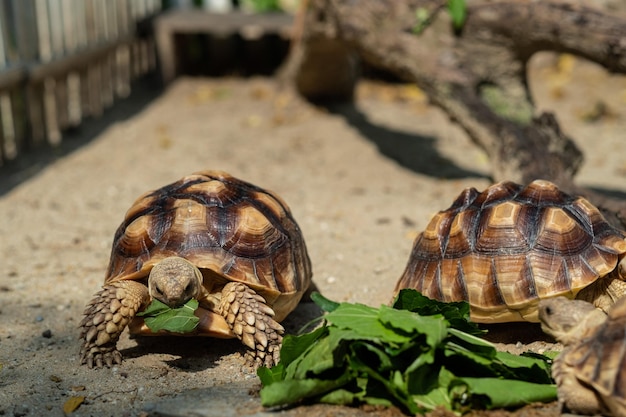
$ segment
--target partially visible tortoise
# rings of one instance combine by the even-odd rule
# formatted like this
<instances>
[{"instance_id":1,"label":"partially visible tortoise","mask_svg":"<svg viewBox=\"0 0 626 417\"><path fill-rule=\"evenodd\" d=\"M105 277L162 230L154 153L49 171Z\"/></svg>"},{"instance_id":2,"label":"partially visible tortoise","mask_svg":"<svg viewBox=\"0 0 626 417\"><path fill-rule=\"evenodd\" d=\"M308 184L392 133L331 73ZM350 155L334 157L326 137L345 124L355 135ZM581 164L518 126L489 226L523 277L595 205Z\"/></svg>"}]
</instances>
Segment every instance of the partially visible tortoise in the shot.
<instances>
[{"instance_id":1,"label":"partially visible tortoise","mask_svg":"<svg viewBox=\"0 0 626 417\"><path fill-rule=\"evenodd\" d=\"M520 321L538 322L537 305L540 300L561 295L586 300L605 310L626 292L625 270L626 234L610 225L596 208L584 198L571 196L561 191L553 183L537 179L525 187L511 182L499 182L480 193L474 188L464 190L450 208L435 215L426 228L416 239L406 268L395 288L395 293L404 288L412 288L431 298L443 301L469 301L471 318L476 322L489 323Z\"/></svg>"},{"instance_id":2,"label":"partially visible tortoise","mask_svg":"<svg viewBox=\"0 0 626 417\"><path fill-rule=\"evenodd\" d=\"M608 316L588 302L557 297L553 299L543 300L539 303L539 318L542 324L542 329L563 344L564 348L552 364L552 374L557 384L559 401L564 408L574 413L591 415L596 414L618 416L626 416L626 298L621 298L609 309Z\"/></svg>"},{"instance_id":3,"label":"partially visible tortoise","mask_svg":"<svg viewBox=\"0 0 626 417\"><path fill-rule=\"evenodd\" d=\"M128 211L114 238L109 265L102 289L87 306L81 324L81 364L99 367L122 363L122 356L115 346L122 331L129 325L131 333L151 334L141 318L136 316L155 298L171 307L183 305L192 298L199 300L200 308L194 313L201 319L193 334L225 338L238 338L249 347L253 364L271 366L278 361L283 329L279 323L294 309L311 282L312 271L303 236L286 203L277 195L219 171L199 172L139 197Z\"/></svg>"}]
</instances>

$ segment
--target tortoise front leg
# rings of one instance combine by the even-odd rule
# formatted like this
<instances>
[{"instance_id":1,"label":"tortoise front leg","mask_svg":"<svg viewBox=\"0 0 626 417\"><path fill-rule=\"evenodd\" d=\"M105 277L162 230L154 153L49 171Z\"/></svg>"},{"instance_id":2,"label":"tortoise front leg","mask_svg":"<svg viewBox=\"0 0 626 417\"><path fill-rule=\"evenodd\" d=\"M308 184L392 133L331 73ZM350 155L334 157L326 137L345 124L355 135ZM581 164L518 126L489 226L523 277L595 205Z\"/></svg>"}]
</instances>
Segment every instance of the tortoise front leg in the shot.
<instances>
[{"instance_id":1,"label":"tortoise front leg","mask_svg":"<svg viewBox=\"0 0 626 417\"><path fill-rule=\"evenodd\" d=\"M138 311L149 303L150 297L146 286L137 282L128 280L115 282L105 285L88 304L84 312L84 317L80 324L81 330L80 337L83 341L80 352L81 364L87 364L89 368L106 366L111 367L114 363L121 364L123 355L116 349L117 342L122 332Z\"/></svg>"},{"instance_id":2,"label":"tortoise front leg","mask_svg":"<svg viewBox=\"0 0 626 417\"><path fill-rule=\"evenodd\" d=\"M249 359L255 367L264 366L270 367L279 362L280 350L284 328L273 319L274 311L266 303L264 298L246 285L236 282L230 282L222 289L222 295L218 309L218 313L222 315L237 337L252 350L249 355Z\"/></svg>"}]
</instances>

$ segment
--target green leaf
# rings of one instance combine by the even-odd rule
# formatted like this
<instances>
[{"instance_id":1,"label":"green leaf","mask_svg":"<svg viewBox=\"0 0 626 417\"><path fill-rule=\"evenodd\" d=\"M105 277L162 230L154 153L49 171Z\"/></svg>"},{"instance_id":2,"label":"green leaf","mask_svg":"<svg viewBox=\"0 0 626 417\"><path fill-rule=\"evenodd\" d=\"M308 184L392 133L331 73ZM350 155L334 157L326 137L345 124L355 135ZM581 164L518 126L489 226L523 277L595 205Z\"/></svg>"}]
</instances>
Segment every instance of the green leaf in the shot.
<instances>
[{"instance_id":1,"label":"green leaf","mask_svg":"<svg viewBox=\"0 0 626 417\"><path fill-rule=\"evenodd\" d=\"M357 366L367 366L367 369L373 369L377 372L392 370L393 368L393 364L391 359L385 351L379 347L366 341L360 341L356 340L351 345L351 349L352 353L351 357L353 360L352 365ZM358 358L358 362L353 361ZM359 365L353 365L359 363ZM363 370L366 368L360 368Z\"/></svg>"},{"instance_id":2,"label":"green leaf","mask_svg":"<svg viewBox=\"0 0 626 417\"><path fill-rule=\"evenodd\" d=\"M425 8L419 6L415 11L415 23L412 30L415 35L420 35L428 25L431 18L429 11Z\"/></svg>"},{"instance_id":3,"label":"green leaf","mask_svg":"<svg viewBox=\"0 0 626 417\"><path fill-rule=\"evenodd\" d=\"M276 0L242 0L243 4L247 5L250 8L255 12L259 13L268 12L275 12L281 10L280 1Z\"/></svg>"},{"instance_id":4,"label":"green leaf","mask_svg":"<svg viewBox=\"0 0 626 417\"><path fill-rule=\"evenodd\" d=\"M405 333L410 337L415 337L416 334L424 334L429 346L434 348L440 344L447 334L447 324L440 318L422 316L407 310L398 310L382 305L379 310L379 321L387 328L391 328L400 330Z\"/></svg>"},{"instance_id":5,"label":"green leaf","mask_svg":"<svg viewBox=\"0 0 626 417\"><path fill-rule=\"evenodd\" d=\"M483 359L490 362L496 357L497 351L493 344L472 334L465 333L450 327L449 332L451 336L447 346L450 349L458 353L463 354L465 353L470 354L479 362L483 362Z\"/></svg>"},{"instance_id":6,"label":"green leaf","mask_svg":"<svg viewBox=\"0 0 626 417\"><path fill-rule=\"evenodd\" d=\"M471 403L478 398L488 398L488 403L484 406L489 409L498 408L511 408L518 407L535 402L549 402L555 400L557 396L556 386L552 384L541 384L510 379L496 378L478 378L464 377L457 380L452 384L466 384L467 388L466 398L462 401Z\"/></svg>"},{"instance_id":7,"label":"green leaf","mask_svg":"<svg viewBox=\"0 0 626 417\"><path fill-rule=\"evenodd\" d=\"M514 373L514 378L522 380L548 384L552 382L551 373L551 369L550 365L552 361L549 357L535 353L528 352L520 355L516 355L506 352L502 352L498 351L494 363L504 368L508 371ZM501 372L501 376L504 376L504 372Z\"/></svg>"},{"instance_id":8,"label":"green leaf","mask_svg":"<svg viewBox=\"0 0 626 417\"><path fill-rule=\"evenodd\" d=\"M334 374L344 372L340 369L346 362L347 347L345 343L355 340L360 340L361 338L357 333L351 330L343 330L332 327L327 327L327 337L321 337L305 349L303 354L291 362L285 369L285 379L298 379L312 377L323 373L329 370L335 369ZM304 341L306 344L306 339L299 339Z\"/></svg>"},{"instance_id":9,"label":"green leaf","mask_svg":"<svg viewBox=\"0 0 626 417\"><path fill-rule=\"evenodd\" d=\"M383 340L389 343L403 343L410 340L410 336L402 335L384 325L379 319L379 311L375 308L360 304L341 303L336 309L325 316L326 320L338 328L347 329L351 329L362 337Z\"/></svg>"},{"instance_id":10,"label":"green leaf","mask_svg":"<svg viewBox=\"0 0 626 417\"><path fill-rule=\"evenodd\" d=\"M153 299L151 303L147 307L146 309L142 311L137 313L137 316L155 316L159 314L167 311L171 309L170 307L156 299Z\"/></svg>"},{"instance_id":11,"label":"green leaf","mask_svg":"<svg viewBox=\"0 0 626 417\"><path fill-rule=\"evenodd\" d=\"M143 311L136 315L144 317L145 325L153 332L157 332L163 330L179 333L186 333L194 331L200 319L193 314L199 305L198 301L191 298L188 302L180 307L172 308L157 300L153 300L149 306Z\"/></svg>"},{"instance_id":12,"label":"green leaf","mask_svg":"<svg viewBox=\"0 0 626 417\"><path fill-rule=\"evenodd\" d=\"M433 410L438 407L442 406L447 409L451 410L452 406L451 399L449 395L448 388L450 381L454 380L454 375L443 366L438 372L431 370L428 376L429 382L427 385L411 390L412 396L411 398L420 413Z\"/></svg>"},{"instance_id":13,"label":"green leaf","mask_svg":"<svg viewBox=\"0 0 626 417\"><path fill-rule=\"evenodd\" d=\"M521 405L531 400L548 401L555 399L555 392L550 376L550 358L542 355L516 356L498 352L492 344L477 336L477 327L469 321L469 308L466 303L442 303L428 299L414 290L402 290L392 308L385 306L374 308L361 304L337 303L320 296L316 299L328 310L323 326L307 334L296 336L286 336L281 351L281 362L271 369L262 368L257 372L262 383L261 397L264 405L285 405L304 400L342 404L366 403L371 404L396 405L411 414L418 414L440 407L462 412L472 408Z\"/></svg>"},{"instance_id":14,"label":"green leaf","mask_svg":"<svg viewBox=\"0 0 626 417\"><path fill-rule=\"evenodd\" d=\"M265 387L260 391L261 403L264 407L269 407L287 404L292 404L308 398L323 394L331 391L342 386L346 383L347 377L335 379L318 379L314 378L306 379L298 379L279 381Z\"/></svg>"},{"instance_id":15,"label":"green leaf","mask_svg":"<svg viewBox=\"0 0 626 417\"><path fill-rule=\"evenodd\" d=\"M450 327L460 330L467 333L479 335L484 334L484 331L479 328L478 325L470 321L470 310L468 302L453 302L447 303L431 299L425 296L413 289L401 289L394 301L393 308L403 310L408 310L423 316L432 316L441 315L450 323Z\"/></svg>"},{"instance_id":16,"label":"green leaf","mask_svg":"<svg viewBox=\"0 0 626 417\"><path fill-rule=\"evenodd\" d=\"M311 332L301 335L293 336L295 335L286 335L283 341L280 354L282 364L286 367L303 354L308 349L320 338L327 334L328 330L326 327L320 327Z\"/></svg>"},{"instance_id":17,"label":"green leaf","mask_svg":"<svg viewBox=\"0 0 626 417\"><path fill-rule=\"evenodd\" d=\"M318 292L312 292L310 297L314 303L324 311L327 312L331 312L335 310L335 309L341 304L330 300L325 297Z\"/></svg>"},{"instance_id":18,"label":"green leaf","mask_svg":"<svg viewBox=\"0 0 626 417\"><path fill-rule=\"evenodd\" d=\"M282 381L284 376L284 367L282 363L272 367L273 368L268 368L264 366L257 368L257 374L263 386L270 385L275 382Z\"/></svg>"},{"instance_id":19,"label":"green leaf","mask_svg":"<svg viewBox=\"0 0 626 417\"><path fill-rule=\"evenodd\" d=\"M467 14L467 8L465 0L448 0L448 10L451 16L454 27L457 30L462 28L465 22Z\"/></svg>"},{"instance_id":20,"label":"green leaf","mask_svg":"<svg viewBox=\"0 0 626 417\"><path fill-rule=\"evenodd\" d=\"M349 390L345 389L336 389L320 397L319 402L322 403L332 404L339 405L350 405L357 401L359 396L353 392Z\"/></svg>"}]
</instances>

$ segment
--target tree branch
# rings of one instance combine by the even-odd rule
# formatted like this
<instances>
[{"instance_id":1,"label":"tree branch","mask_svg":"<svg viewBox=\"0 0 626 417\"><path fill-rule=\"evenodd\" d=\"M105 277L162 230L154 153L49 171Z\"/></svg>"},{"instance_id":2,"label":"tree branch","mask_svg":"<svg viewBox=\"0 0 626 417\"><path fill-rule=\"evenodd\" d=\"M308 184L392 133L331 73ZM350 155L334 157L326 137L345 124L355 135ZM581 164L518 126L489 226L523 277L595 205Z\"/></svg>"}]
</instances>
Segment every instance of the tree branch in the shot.
<instances>
[{"instance_id":1,"label":"tree branch","mask_svg":"<svg viewBox=\"0 0 626 417\"><path fill-rule=\"evenodd\" d=\"M301 39L296 47L300 57L291 61L296 80L305 78L311 62L336 63L331 80L353 79L347 90L353 88L357 73L340 51L355 53L370 65L390 71L402 79L416 83L429 97L431 102L443 109L449 117L463 128L474 143L486 152L493 164L492 175L494 180L510 180L525 183L537 178L549 179L568 191L585 192L574 185L573 179L582 161L582 155L573 141L562 132L555 118L549 114L537 114L528 87L526 71L528 61L534 53L545 50L571 53L591 60L612 71L626 73L626 21L593 9L549 2L516 2L480 4L469 7L467 19L461 32L455 35L447 13L436 13L442 6L441 0L309 0ZM315 97L316 89L325 89L324 76L307 85L305 96ZM417 10L430 16L429 26L418 34L414 30L419 24ZM334 54L319 50L319 44L334 45ZM324 91L331 94L342 89L335 86ZM341 98L351 98L344 90Z\"/></svg>"}]
</instances>

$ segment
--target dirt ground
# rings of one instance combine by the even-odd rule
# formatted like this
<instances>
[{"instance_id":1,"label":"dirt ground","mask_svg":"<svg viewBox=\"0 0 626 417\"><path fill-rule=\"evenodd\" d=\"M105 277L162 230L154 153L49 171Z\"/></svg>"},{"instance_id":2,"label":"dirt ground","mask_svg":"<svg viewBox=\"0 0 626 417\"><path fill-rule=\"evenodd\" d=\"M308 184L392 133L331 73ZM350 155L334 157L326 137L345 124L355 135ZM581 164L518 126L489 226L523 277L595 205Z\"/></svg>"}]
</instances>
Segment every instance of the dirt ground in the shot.
<instances>
[{"instance_id":1,"label":"dirt ground","mask_svg":"<svg viewBox=\"0 0 626 417\"><path fill-rule=\"evenodd\" d=\"M307 104L267 79L180 79L163 93L143 90L108 113L105 119L69 138L57 152L38 153L0 172L0 256L0 416L62 416L64 404L72 397L86 397L72 416L341 416L402 415L396 410L377 410L327 406L310 406L278 411L263 410L256 395L259 385L254 374L242 372L242 347L238 342L204 339L151 338L140 343L124 334L120 342L124 363L111 369L92 370L78 364L78 327L85 304L101 286L114 232L135 197L200 169L220 169L279 193L289 204L303 231L314 268L314 279L322 293L337 301L356 301L375 306L388 302L394 285L406 264L412 241L436 211L446 208L465 186L483 189L490 184L488 159L466 136L412 86L393 86L371 82L360 83L355 107L343 106L331 111ZM626 198L625 178L626 78L607 75L590 64L580 64L568 57L543 56L533 66L532 87L541 108L555 111L565 131L574 137L587 159L577 178L580 183ZM317 313L311 305L302 305L285 324L292 332ZM526 408L520 415L557 415L557 405ZM510 415L503 411L478 415ZM513 334L512 342L525 336Z\"/></svg>"}]
</instances>

